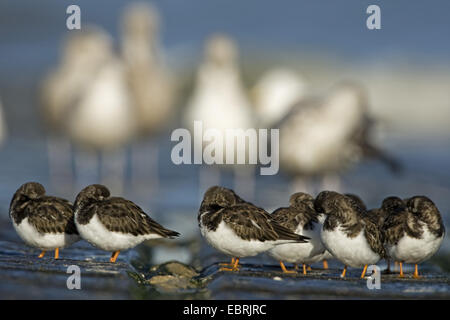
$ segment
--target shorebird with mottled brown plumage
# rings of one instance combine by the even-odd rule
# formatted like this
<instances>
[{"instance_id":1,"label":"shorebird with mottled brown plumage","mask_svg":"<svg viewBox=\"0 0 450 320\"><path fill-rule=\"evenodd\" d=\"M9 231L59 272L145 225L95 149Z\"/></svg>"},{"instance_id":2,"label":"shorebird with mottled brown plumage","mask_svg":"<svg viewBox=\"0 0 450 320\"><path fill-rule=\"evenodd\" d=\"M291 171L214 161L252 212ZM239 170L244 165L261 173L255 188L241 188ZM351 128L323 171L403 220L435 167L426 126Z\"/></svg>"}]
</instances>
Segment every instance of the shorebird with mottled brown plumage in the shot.
<instances>
[{"instance_id":1,"label":"shorebird with mottled brown plumage","mask_svg":"<svg viewBox=\"0 0 450 320\"><path fill-rule=\"evenodd\" d=\"M227 271L239 271L239 258L255 256L272 248L278 245L289 243L303 243L308 241L308 237L296 234L278 223L274 219L268 212L242 199L230 189L215 186L208 189L205 194L198 213L198 220L201 233L208 243L216 249L225 254L232 257L233 261L220 270Z\"/></svg>"},{"instance_id":2,"label":"shorebird with mottled brown plumage","mask_svg":"<svg viewBox=\"0 0 450 320\"><path fill-rule=\"evenodd\" d=\"M326 216L321 232L321 238L324 245L327 249L334 257L345 265L341 277L345 277L348 266L356 268L364 267L361 277L362 279L365 275L368 265L375 264L386 255L383 245L382 232L378 227L368 216L365 211L353 198L331 191L323 191L317 197L315 201L315 208L318 213L324 213Z\"/></svg>"},{"instance_id":3,"label":"shorebird with mottled brown plumage","mask_svg":"<svg viewBox=\"0 0 450 320\"><path fill-rule=\"evenodd\" d=\"M86 187L78 194L74 205L75 221L80 236L94 246L106 251L113 251L110 262L115 262L120 252L134 247L146 240L162 238L171 238L178 237L180 233L165 228L147 215L141 208L131 201L120 197L110 197L110 192L104 185L95 184Z\"/></svg>"},{"instance_id":4,"label":"shorebird with mottled brown plumage","mask_svg":"<svg viewBox=\"0 0 450 320\"><path fill-rule=\"evenodd\" d=\"M36 182L29 182L22 185L15 193L11 201L9 212L14 227L17 233L24 242L28 245L43 250L38 258L42 258L48 250L55 250L55 259L59 259L59 249L67 247L81 239L74 223L74 217L72 203L64 199L46 195L44 187L40 184Z\"/></svg>"}]
</instances>

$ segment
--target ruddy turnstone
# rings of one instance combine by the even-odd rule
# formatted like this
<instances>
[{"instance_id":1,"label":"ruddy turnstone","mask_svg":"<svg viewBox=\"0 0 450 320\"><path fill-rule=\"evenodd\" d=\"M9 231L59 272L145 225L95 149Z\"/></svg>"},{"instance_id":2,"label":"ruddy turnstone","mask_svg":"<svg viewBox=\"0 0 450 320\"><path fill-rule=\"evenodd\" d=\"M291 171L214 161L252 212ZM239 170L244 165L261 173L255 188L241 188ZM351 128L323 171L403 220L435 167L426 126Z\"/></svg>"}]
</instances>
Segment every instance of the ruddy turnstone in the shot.
<instances>
[{"instance_id":1,"label":"ruddy turnstone","mask_svg":"<svg viewBox=\"0 0 450 320\"><path fill-rule=\"evenodd\" d=\"M364 267L361 278L363 278L369 264L375 264L385 256L381 231L369 218L363 209L351 198L335 192L329 191L323 191L317 197L315 201L315 208L318 213L323 213L327 216L323 225L321 233L321 238L324 245L331 254L345 265L341 277L345 277L347 266L355 267Z\"/></svg>"},{"instance_id":2,"label":"ruddy turnstone","mask_svg":"<svg viewBox=\"0 0 450 320\"><path fill-rule=\"evenodd\" d=\"M358 196L354 194L348 193L344 194L344 195L352 199L361 209L366 210L367 210L367 208L365 204L362 199Z\"/></svg>"},{"instance_id":3,"label":"ruddy turnstone","mask_svg":"<svg viewBox=\"0 0 450 320\"><path fill-rule=\"evenodd\" d=\"M404 277L403 270L403 263L415 264L414 278L419 278L418 268L418 264L428 259L435 254L440 247L445 235L445 228L439 210L431 200L425 196L415 196L405 200L395 197L390 197L384 200L382 208L389 213L383 225L383 229L387 254L395 261L400 262L400 277Z\"/></svg>"},{"instance_id":4,"label":"ruddy turnstone","mask_svg":"<svg viewBox=\"0 0 450 320\"><path fill-rule=\"evenodd\" d=\"M55 259L59 259L59 249L69 246L80 239L74 222L73 205L68 201L61 198L45 195L45 190L43 186L36 182L29 182L22 185L15 193L11 201L9 212L14 227L19 236L27 245L41 249L42 251L38 258L42 258L47 250L55 250Z\"/></svg>"},{"instance_id":5,"label":"ruddy turnstone","mask_svg":"<svg viewBox=\"0 0 450 320\"><path fill-rule=\"evenodd\" d=\"M84 188L77 196L74 207L75 217L75 223L81 237L93 245L103 250L113 252L110 261L115 262L120 252L136 246L145 240L161 238L173 238L179 236L179 233L165 228L152 219L138 206L131 201L125 199L120 197L110 197L110 192L104 185L94 184Z\"/></svg>"},{"instance_id":6,"label":"ruddy turnstone","mask_svg":"<svg viewBox=\"0 0 450 320\"><path fill-rule=\"evenodd\" d=\"M302 243L307 242L308 237L296 234L274 221L273 217L264 210L242 199L231 190L223 187L215 186L209 188L205 194L198 213L198 221L202 236L206 239L209 244L221 252L232 257L231 263L226 265L227 267L220 269L227 271L237 271L239 268L239 258L253 256L266 251L278 245L289 243Z\"/></svg>"},{"instance_id":7,"label":"ruddy turnstone","mask_svg":"<svg viewBox=\"0 0 450 320\"><path fill-rule=\"evenodd\" d=\"M310 239L308 243L293 243L278 245L268 251L269 255L278 260L284 273L295 273L295 271L288 271L284 265L283 261L295 264L303 264L303 274L307 273L306 265L319 261L326 250L321 241L320 236L320 232L322 225L318 220L318 216L314 208L314 199L311 195L300 192L292 195L289 200L290 206L286 208L280 208L274 211L271 216L275 222L297 234L309 237Z\"/></svg>"}]
</instances>

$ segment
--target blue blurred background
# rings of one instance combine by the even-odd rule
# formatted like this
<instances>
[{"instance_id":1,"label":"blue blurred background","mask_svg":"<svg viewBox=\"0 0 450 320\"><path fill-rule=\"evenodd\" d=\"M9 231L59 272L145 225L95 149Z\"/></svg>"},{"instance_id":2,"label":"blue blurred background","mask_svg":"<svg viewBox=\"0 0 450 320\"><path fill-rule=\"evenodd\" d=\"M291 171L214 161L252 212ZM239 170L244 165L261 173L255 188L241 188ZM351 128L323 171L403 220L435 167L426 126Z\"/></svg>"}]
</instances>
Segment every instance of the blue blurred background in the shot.
<instances>
[{"instance_id":1,"label":"blue blurred background","mask_svg":"<svg viewBox=\"0 0 450 320\"><path fill-rule=\"evenodd\" d=\"M370 1L350 0L343 2L327 1L213 1L203 0L193 1L167 0L152 2L160 14L160 39L167 67L177 83L178 94L173 123L159 135L151 137L158 147L157 183L137 186L127 182L120 193L135 201L163 223L179 231L186 237L198 237L196 217L199 204L199 166L175 166L169 158L174 143L169 140L172 129L183 127L182 114L194 86L196 68L202 60L204 42L212 33L223 32L233 38L239 47L242 77L246 88L251 88L264 71L279 65L300 71L317 92L345 78L363 84L368 91L370 112L379 123L374 140L403 163L405 169L401 175L393 175L376 161L363 161L343 173L342 191L359 194L370 208L379 206L383 198L391 194L406 197L423 193L436 202L448 226L450 221L450 44L449 1ZM24 182L35 180L45 185L48 192L73 199L80 188L79 184L64 189L51 184L49 173L49 160L46 138L46 128L39 106L39 91L43 77L58 64L64 39L72 32L66 29L66 7L75 3L81 7L81 27L97 24L113 36L115 48L119 47L119 19L129 1L4 1L0 1L0 95L8 134L0 148L0 215L6 220L10 200L15 190ZM256 176L254 201L267 209L286 205L289 197L289 177L282 172L275 176ZM381 30L366 29L366 9L372 3L381 7ZM450 251L448 237L441 250L442 255ZM221 184L232 186L231 178L226 173ZM126 178L131 169L128 163ZM97 182L94 177L87 183Z\"/></svg>"}]
</instances>

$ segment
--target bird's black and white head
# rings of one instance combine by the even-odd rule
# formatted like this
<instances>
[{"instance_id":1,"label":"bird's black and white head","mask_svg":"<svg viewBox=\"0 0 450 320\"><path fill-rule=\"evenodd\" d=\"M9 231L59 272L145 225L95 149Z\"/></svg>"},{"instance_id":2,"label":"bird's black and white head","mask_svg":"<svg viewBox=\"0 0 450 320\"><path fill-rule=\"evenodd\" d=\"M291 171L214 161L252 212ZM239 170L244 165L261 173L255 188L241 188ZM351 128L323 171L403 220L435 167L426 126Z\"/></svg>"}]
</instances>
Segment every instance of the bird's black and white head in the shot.
<instances>
[{"instance_id":1,"label":"bird's black and white head","mask_svg":"<svg viewBox=\"0 0 450 320\"><path fill-rule=\"evenodd\" d=\"M13 197L11 203L11 207L15 203L28 201L37 199L45 195L45 189L40 183L34 182L27 182L20 187L18 188Z\"/></svg>"},{"instance_id":2,"label":"bird's black and white head","mask_svg":"<svg viewBox=\"0 0 450 320\"><path fill-rule=\"evenodd\" d=\"M444 224L440 213L437 207L432 200L425 196L415 196L405 200L407 209L420 220L428 225L428 227L436 236L440 237L444 234L445 230Z\"/></svg>"},{"instance_id":3,"label":"bird's black and white head","mask_svg":"<svg viewBox=\"0 0 450 320\"><path fill-rule=\"evenodd\" d=\"M410 212L421 217L425 217L429 216L429 217L433 216L440 215L438 210L436 206L432 200L425 196L415 196L406 200L406 206Z\"/></svg>"},{"instance_id":4,"label":"bird's black and white head","mask_svg":"<svg viewBox=\"0 0 450 320\"><path fill-rule=\"evenodd\" d=\"M17 215L22 213L27 204L31 201L36 200L40 198L45 195L45 189L40 183L34 182L27 182L18 188L13 197L10 204L10 208L9 212L11 216Z\"/></svg>"},{"instance_id":5,"label":"bird's black and white head","mask_svg":"<svg viewBox=\"0 0 450 320\"><path fill-rule=\"evenodd\" d=\"M316 198L314 205L315 209L318 214L324 214L328 216L335 216L340 220L347 223L357 223L358 219L358 214L360 214L363 210L354 200L346 196L336 192L332 191L322 191Z\"/></svg>"},{"instance_id":6,"label":"bird's black and white head","mask_svg":"<svg viewBox=\"0 0 450 320\"><path fill-rule=\"evenodd\" d=\"M97 202L102 201L110 196L110 192L104 185L98 184L93 184L86 187L79 192L76 198L74 206L75 210L79 209L84 206L93 203Z\"/></svg>"},{"instance_id":7,"label":"bird's black and white head","mask_svg":"<svg viewBox=\"0 0 450 320\"><path fill-rule=\"evenodd\" d=\"M291 207L297 208L301 208L305 206L308 206L314 209L314 198L310 195L306 193L300 192L298 192L291 195L289 201Z\"/></svg>"},{"instance_id":8,"label":"bird's black and white head","mask_svg":"<svg viewBox=\"0 0 450 320\"><path fill-rule=\"evenodd\" d=\"M366 210L367 210L367 208L365 204L362 199L358 196L354 194L348 193L346 193L345 196L351 198L361 209Z\"/></svg>"},{"instance_id":9,"label":"bird's black and white head","mask_svg":"<svg viewBox=\"0 0 450 320\"><path fill-rule=\"evenodd\" d=\"M319 193L314 202L314 205L315 209L318 213L322 213L328 215L332 214L336 211L338 202L342 196L342 195L336 192L332 191L323 191Z\"/></svg>"},{"instance_id":10,"label":"bird's black and white head","mask_svg":"<svg viewBox=\"0 0 450 320\"><path fill-rule=\"evenodd\" d=\"M406 209L406 205L404 201L398 197L392 196L385 198L382 203L381 209L387 213L388 214L397 214L405 211Z\"/></svg>"},{"instance_id":11,"label":"bird's black and white head","mask_svg":"<svg viewBox=\"0 0 450 320\"><path fill-rule=\"evenodd\" d=\"M203 213L207 211L211 212L212 211L217 211L223 208L229 207L239 203L245 202L231 190L223 187L217 186L210 187L205 193L203 200L201 204L199 214Z\"/></svg>"}]
</instances>

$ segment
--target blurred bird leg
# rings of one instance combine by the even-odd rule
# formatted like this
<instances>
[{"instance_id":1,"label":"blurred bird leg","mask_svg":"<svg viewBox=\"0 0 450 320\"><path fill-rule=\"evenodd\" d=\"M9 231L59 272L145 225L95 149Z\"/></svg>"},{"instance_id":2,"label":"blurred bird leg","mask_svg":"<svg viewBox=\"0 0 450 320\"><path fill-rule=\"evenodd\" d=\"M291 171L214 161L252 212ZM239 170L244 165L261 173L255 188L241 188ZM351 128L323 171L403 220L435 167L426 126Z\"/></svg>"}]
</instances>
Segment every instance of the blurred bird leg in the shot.
<instances>
[{"instance_id":1,"label":"blurred bird leg","mask_svg":"<svg viewBox=\"0 0 450 320\"><path fill-rule=\"evenodd\" d=\"M368 265L366 264L363 269L361 276L361 279L363 279L366 273Z\"/></svg>"},{"instance_id":2,"label":"blurred bird leg","mask_svg":"<svg viewBox=\"0 0 450 320\"><path fill-rule=\"evenodd\" d=\"M310 194L314 194L314 189L309 180L308 181L303 177L296 176L291 183L290 188L290 194L293 194L297 192L302 192Z\"/></svg>"},{"instance_id":3,"label":"blurred bird leg","mask_svg":"<svg viewBox=\"0 0 450 320\"><path fill-rule=\"evenodd\" d=\"M116 251L112 253L110 260L110 262L115 263L117 259L120 252L121 251Z\"/></svg>"},{"instance_id":4,"label":"blurred bird leg","mask_svg":"<svg viewBox=\"0 0 450 320\"><path fill-rule=\"evenodd\" d=\"M251 202L254 201L255 193L255 179L256 181L255 172L255 167L252 165L234 165L234 180L235 188L236 192L244 198Z\"/></svg>"},{"instance_id":5,"label":"blurred bird leg","mask_svg":"<svg viewBox=\"0 0 450 320\"><path fill-rule=\"evenodd\" d=\"M280 260L279 262L282 270L284 274L285 273L298 273L294 270L287 270L287 269L282 261Z\"/></svg>"},{"instance_id":6,"label":"blurred bird leg","mask_svg":"<svg viewBox=\"0 0 450 320\"><path fill-rule=\"evenodd\" d=\"M329 268L327 260L323 260L323 267L324 269L328 269Z\"/></svg>"},{"instance_id":7,"label":"blurred bird leg","mask_svg":"<svg viewBox=\"0 0 450 320\"><path fill-rule=\"evenodd\" d=\"M72 157L72 150L70 141L64 137L59 137L55 135L49 134L47 137L48 165L49 169L49 179L52 186L55 190L61 190L70 191L66 189L73 184Z\"/></svg>"},{"instance_id":8,"label":"blurred bird leg","mask_svg":"<svg viewBox=\"0 0 450 320\"><path fill-rule=\"evenodd\" d=\"M232 258L230 263L219 263L220 266L223 266L231 268L235 263L235 259L234 257Z\"/></svg>"},{"instance_id":9,"label":"blurred bird leg","mask_svg":"<svg viewBox=\"0 0 450 320\"><path fill-rule=\"evenodd\" d=\"M114 150L108 151L103 151L101 154L101 164L100 168L101 172L101 183L108 186L112 191L114 193L118 194L122 194L124 187L124 179L126 163L126 153L123 148L119 148Z\"/></svg>"},{"instance_id":10,"label":"blurred bird leg","mask_svg":"<svg viewBox=\"0 0 450 320\"><path fill-rule=\"evenodd\" d=\"M400 272L399 277L402 277L400 278L404 277L403 268L403 263L401 262L399 262Z\"/></svg>"},{"instance_id":11,"label":"blurred bird leg","mask_svg":"<svg viewBox=\"0 0 450 320\"><path fill-rule=\"evenodd\" d=\"M131 150L131 183L134 190L143 190L146 194L151 193L154 195L158 192L160 183L159 176L159 148L157 142L152 139L149 141L142 141L132 145Z\"/></svg>"},{"instance_id":12,"label":"blurred bird leg","mask_svg":"<svg viewBox=\"0 0 450 320\"><path fill-rule=\"evenodd\" d=\"M418 264L415 264L415 270L413 276L413 277L417 279L420 278L418 271Z\"/></svg>"},{"instance_id":13,"label":"blurred bird leg","mask_svg":"<svg viewBox=\"0 0 450 320\"><path fill-rule=\"evenodd\" d=\"M347 266L345 265L343 270L340 276L341 278L345 278L347 270Z\"/></svg>"},{"instance_id":14,"label":"blurred bird leg","mask_svg":"<svg viewBox=\"0 0 450 320\"><path fill-rule=\"evenodd\" d=\"M74 153L75 175L76 185L76 189L80 189L88 185L99 182L99 154L97 151L84 149L77 149Z\"/></svg>"},{"instance_id":15,"label":"blurred bird leg","mask_svg":"<svg viewBox=\"0 0 450 320\"><path fill-rule=\"evenodd\" d=\"M46 252L44 249L38 257L39 258L43 258Z\"/></svg>"}]
</instances>

